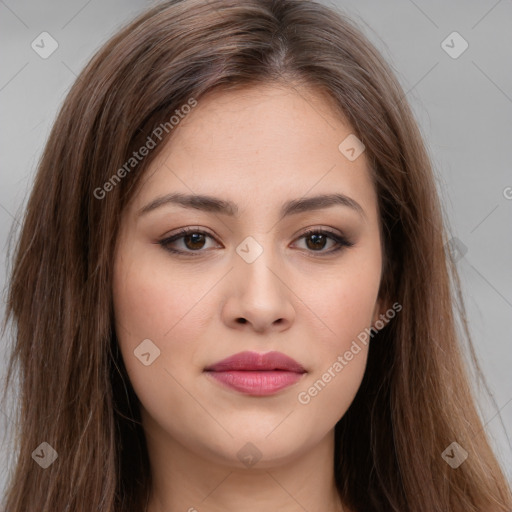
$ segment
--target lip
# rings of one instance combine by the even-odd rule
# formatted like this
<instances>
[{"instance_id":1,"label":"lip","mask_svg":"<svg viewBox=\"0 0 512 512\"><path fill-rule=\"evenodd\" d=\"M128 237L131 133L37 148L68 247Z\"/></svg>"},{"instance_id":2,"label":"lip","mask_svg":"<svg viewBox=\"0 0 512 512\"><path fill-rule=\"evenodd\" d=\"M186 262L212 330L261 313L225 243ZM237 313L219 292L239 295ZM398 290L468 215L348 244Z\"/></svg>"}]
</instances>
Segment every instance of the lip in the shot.
<instances>
[{"instance_id":1,"label":"lip","mask_svg":"<svg viewBox=\"0 0 512 512\"><path fill-rule=\"evenodd\" d=\"M204 372L221 383L239 392L255 396L266 396L274 394L281 390L294 384L307 372L297 361L282 353L273 351L263 354L255 352L242 352L229 357L205 368Z\"/></svg>"}]
</instances>

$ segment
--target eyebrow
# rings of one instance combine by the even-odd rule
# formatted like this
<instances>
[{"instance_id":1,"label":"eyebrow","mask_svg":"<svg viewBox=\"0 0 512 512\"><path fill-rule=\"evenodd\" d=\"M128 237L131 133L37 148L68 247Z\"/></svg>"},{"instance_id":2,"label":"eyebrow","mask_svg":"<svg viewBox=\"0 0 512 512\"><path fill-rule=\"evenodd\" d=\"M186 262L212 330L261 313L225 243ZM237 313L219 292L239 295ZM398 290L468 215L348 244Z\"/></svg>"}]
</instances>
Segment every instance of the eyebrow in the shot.
<instances>
[{"instance_id":1,"label":"eyebrow","mask_svg":"<svg viewBox=\"0 0 512 512\"><path fill-rule=\"evenodd\" d=\"M137 215L141 216L165 205L173 204L190 209L197 209L202 211L223 214L231 216L238 217L240 211L238 207L234 202L211 196L205 195L195 195L179 193L171 193L155 199L139 210ZM360 204L350 197L340 193L334 194L326 194L296 199L288 201L281 207L281 217L297 214L309 211L318 210L338 205L344 206L350 208L366 219L366 215Z\"/></svg>"}]
</instances>

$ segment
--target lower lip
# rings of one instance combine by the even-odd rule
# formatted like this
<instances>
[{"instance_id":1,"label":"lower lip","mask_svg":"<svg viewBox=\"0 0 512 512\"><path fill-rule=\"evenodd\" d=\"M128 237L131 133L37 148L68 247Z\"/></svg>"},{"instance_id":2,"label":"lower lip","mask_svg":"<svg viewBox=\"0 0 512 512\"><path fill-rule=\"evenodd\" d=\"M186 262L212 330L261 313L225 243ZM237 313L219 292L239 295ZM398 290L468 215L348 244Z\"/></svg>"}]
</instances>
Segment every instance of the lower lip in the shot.
<instances>
[{"instance_id":1,"label":"lower lip","mask_svg":"<svg viewBox=\"0 0 512 512\"><path fill-rule=\"evenodd\" d=\"M220 372L208 371L207 373L217 380L229 387L243 393L256 396L267 396L275 393L298 382L303 374L289 371L282 371L274 370L272 371L224 371Z\"/></svg>"}]
</instances>

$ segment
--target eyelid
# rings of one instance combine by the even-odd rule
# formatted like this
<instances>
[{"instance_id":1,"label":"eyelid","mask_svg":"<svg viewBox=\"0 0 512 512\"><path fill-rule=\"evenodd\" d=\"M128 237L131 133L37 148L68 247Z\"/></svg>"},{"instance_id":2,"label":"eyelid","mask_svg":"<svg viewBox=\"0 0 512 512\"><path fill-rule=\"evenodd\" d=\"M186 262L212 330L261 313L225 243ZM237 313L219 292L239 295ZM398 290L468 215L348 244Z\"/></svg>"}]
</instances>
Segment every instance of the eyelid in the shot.
<instances>
[{"instance_id":1,"label":"eyelid","mask_svg":"<svg viewBox=\"0 0 512 512\"><path fill-rule=\"evenodd\" d=\"M344 248L348 248L354 245L346 235L342 233L338 233L333 230L336 228L316 227L310 227L294 238L294 241L316 234L324 235L335 242L335 247L326 251L322 250L318 251L305 251L314 257L324 257L337 252ZM181 239L189 234L201 234L211 238L218 243L215 236L205 229L201 227L187 226L178 230L172 234L165 237L161 240L157 242L167 251L177 255L197 257L207 252L209 250L184 250L172 249L168 247L169 244Z\"/></svg>"},{"instance_id":2,"label":"eyelid","mask_svg":"<svg viewBox=\"0 0 512 512\"><path fill-rule=\"evenodd\" d=\"M166 236L158 242L162 246L171 253L188 255L191 254L192 256L201 254L207 252L204 250L192 251L174 250L167 248L166 245L179 240L189 234L200 234L205 235L209 237L214 240L218 244L216 237L204 228L191 226L187 226L182 228L181 228L171 234Z\"/></svg>"},{"instance_id":3,"label":"eyelid","mask_svg":"<svg viewBox=\"0 0 512 512\"><path fill-rule=\"evenodd\" d=\"M312 227L314 228L309 228L297 237L296 236L295 241L314 234L321 234L326 236L335 242L335 247L325 251L307 251L307 255L314 257L326 257L336 253L345 248L349 248L355 245L345 234L335 232L332 228Z\"/></svg>"}]
</instances>

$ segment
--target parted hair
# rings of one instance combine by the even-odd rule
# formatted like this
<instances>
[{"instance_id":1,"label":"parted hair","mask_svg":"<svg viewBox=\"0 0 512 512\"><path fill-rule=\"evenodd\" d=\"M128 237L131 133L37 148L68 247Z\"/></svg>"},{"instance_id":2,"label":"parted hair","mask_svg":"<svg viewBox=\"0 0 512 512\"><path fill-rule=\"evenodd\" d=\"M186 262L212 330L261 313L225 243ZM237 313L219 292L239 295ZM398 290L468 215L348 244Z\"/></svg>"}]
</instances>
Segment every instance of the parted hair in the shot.
<instances>
[{"instance_id":1,"label":"parted hair","mask_svg":"<svg viewBox=\"0 0 512 512\"><path fill-rule=\"evenodd\" d=\"M138 403L121 358L114 327L112 297L112 263L121 215L151 164L176 130L168 130L157 145L101 199L97 192L172 113L193 98L198 102L212 90L231 90L261 83L306 87L330 97L332 107L365 145L365 153L378 199L385 262L379 296L402 305L400 313L371 339L365 375L353 403L336 425L333 459L337 489L343 502L357 511L472 512L511 512L511 489L487 438L474 395L471 368L482 378L474 353L454 258L445 247L448 232L428 151L402 89L390 66L354 22L344 14L310 0L171 0L154 5L124 26L95 53L67 94L45 145L9 263L10 269L3 333L8 332L11 348L3 400L16 376L17 404L10 415L14 449L3 506L6 512L143 512L151 486L149 463ZM44 440L59 454L55 462L43 470L31 455ZM454 441L464 448L469 457L454 470L441 455Z\"/></svg>"}]
</instances>

